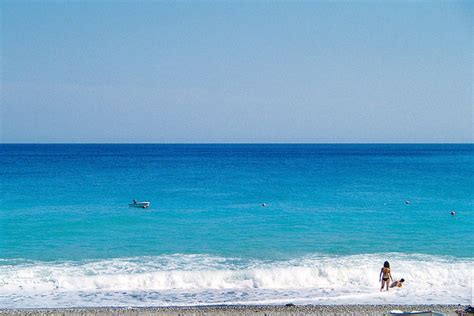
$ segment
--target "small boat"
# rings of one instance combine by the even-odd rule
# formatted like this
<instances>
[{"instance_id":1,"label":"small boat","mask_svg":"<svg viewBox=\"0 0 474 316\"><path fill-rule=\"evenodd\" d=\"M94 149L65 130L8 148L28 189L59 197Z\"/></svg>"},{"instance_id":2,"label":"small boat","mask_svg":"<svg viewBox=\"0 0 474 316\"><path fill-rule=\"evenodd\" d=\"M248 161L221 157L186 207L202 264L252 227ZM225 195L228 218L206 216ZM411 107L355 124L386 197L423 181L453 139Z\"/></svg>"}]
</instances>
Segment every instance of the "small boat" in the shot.
<instances>
[{"instance_id":1,"label":"small boat","mask_svg":"<svg viewBox=\"0 0 474 316\"><path fill-rule=\"evenodd\" d=\"M135 201L134 199L133 203L129 204L129 207L144 208L148 208L150 206L150 202L143 202Z\"/></svg>"}]
</instances>

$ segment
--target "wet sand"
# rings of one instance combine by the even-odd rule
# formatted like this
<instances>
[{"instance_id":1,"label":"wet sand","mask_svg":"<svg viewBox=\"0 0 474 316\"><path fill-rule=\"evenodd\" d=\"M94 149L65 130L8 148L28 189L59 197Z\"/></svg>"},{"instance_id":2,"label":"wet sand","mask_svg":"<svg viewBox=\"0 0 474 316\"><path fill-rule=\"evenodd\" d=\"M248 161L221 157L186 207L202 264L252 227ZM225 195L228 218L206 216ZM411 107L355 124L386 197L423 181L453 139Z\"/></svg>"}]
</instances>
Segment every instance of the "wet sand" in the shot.
<instances>
[{"instance_id":1,"label":"wet sand","mask_svg":"<svg viewBox=\"0 0 474 316\"><path fill-rule=\"evenodd\" d=\"M319 315L327 316L332 315L339 315L343 316L354 315L383 315L388 313L393 310L414 311L414 310L421 311L429 310L441 312L451 315L456 315L455 310L460 307L456 305L312 305L282 306L266 305L262 306L242 305L235 306L206 306L184 307L146 307L128 308L112 307L90 308L26 309L0 309L0 315L40 315L45 316L68 315L104 315L108 316L117 315L131 316L140 315L180 316L189 315L257 315L274 316Z\"/></svg>"}]
</instances>

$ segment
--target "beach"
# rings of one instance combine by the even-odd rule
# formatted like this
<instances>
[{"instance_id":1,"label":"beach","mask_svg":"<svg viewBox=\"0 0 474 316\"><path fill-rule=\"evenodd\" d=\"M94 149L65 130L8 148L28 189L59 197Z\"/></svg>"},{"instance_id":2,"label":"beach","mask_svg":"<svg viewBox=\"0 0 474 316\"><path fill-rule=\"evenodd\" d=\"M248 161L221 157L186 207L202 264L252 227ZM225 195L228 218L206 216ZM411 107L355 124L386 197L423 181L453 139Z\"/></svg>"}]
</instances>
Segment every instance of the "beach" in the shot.
<instances>
[{"instance_id":1,"label":"beach","mask_svg":"<svg viewBox=\"0 0 474 316\"><path fill-rule=\"evenodd\" d=\"M392 311L432 310L452 315L458 307L474 303L474 147L472 93L474 0L426 1L211 1L83 1L4 0L0 3L1 16L0 205L0 315L342 315L382 315Z\"/></svg>"},{"instance_id":2,"label":"beach","mask_svg":"<svg viewBox=\"0 0 474 316\"><path fill-rule=\"evenodd\" d=\"M307 315L319 315L323 316L336 315L346 316L353 315L382 315L394 310L413 311L435 311L444 313L448 315L456 315L455 311L460 307L456 305L317 305L283 306L265 305L261 306L249 305L226 305L222 306L206 306L184 307L161 307L119 308L110 307L94 308L43 309L22 309L0 310L0 315L17 315L32 316L41 315L45 316L74 315L125 315L123 316L146 315L174 316L181 315L248 315L286 316Z\"/></svg>"}]
</instances>

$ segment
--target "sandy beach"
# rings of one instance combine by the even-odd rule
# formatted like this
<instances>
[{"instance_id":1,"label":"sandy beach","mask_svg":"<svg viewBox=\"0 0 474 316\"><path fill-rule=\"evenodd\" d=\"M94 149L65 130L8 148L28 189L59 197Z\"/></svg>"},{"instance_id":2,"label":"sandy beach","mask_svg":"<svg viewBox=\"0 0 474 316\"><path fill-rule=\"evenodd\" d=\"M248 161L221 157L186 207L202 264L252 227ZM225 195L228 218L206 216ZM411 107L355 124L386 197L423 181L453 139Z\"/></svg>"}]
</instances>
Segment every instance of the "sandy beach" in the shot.
<instances>
[{"instance_id":1,"label":"sandy beach","mask_svg":"<svg viewBox=\"0 0 474 316\"><path fill-rule=\"evenodd\" d=\"M458 305L315 305L281 306L266 305L262 306L243 305L231 306L204 306L182 307L151 307L129 308L108 307L98 308L80 308L48 309L6 309L0 310L0 315L43 315L47 316L60 315L125 315L129 316L138 315L161 315L165 316L180 315L263 315L269 316L310 315L321 315L325 316L334 315L382 315L387 314L392 310L415 311L425 311L430 310L444 313L448 315L456 315L455 310L460 308Z\"/></svg>"}]
</instances>

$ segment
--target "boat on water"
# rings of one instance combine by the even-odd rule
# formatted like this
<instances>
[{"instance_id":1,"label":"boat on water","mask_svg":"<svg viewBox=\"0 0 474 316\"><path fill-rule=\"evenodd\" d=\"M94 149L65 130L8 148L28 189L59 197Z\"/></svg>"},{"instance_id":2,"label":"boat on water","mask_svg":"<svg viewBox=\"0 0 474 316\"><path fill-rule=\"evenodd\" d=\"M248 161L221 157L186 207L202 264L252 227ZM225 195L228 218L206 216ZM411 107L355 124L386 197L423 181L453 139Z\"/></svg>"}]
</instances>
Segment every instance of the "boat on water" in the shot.
<instances>
[{"instance_id":1,"label":"boat on water","mask_svg":"<svg viewBox=\"0 0 474 316\"><path fill-rule=\"evenodd\" d=\"M144 208L148 208L150 206L150 202L141 202L134 200L133 199L133 203L131 203L130 202L129 207Z\"/></svg>"}]
</instances>

